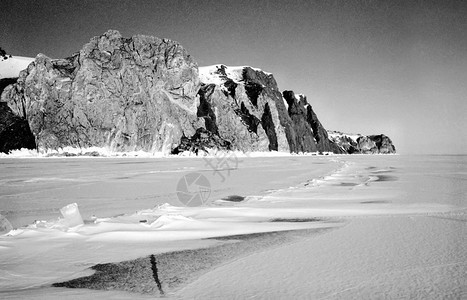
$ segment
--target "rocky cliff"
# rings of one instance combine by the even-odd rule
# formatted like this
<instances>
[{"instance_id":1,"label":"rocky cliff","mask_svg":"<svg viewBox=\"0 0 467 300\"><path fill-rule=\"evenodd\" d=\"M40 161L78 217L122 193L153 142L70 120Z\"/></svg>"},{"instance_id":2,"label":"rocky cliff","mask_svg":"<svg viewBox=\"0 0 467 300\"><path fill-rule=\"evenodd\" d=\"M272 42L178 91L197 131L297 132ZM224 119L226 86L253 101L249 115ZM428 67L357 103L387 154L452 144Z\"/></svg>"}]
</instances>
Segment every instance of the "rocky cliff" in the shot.
<instances>
[{"instance_id":1,"label":"rocky cliff","mask_svg":"<svg viewBox=\"0 0 467 300\"><path fill-rule=\"evenodd\" d=\"M174 144L178 144L183 135L192 136L198 127L196 95L199 89L198 66L182 46L173 41L145 36L134 36L130 38L124 38L116 31L108 31L102 36L93 38L81 51L68 58L55 60L41 54L20 75L17 83L6 88L2 95L2 101L6 102L16 115L27 120L38 146L42 148L56 148L66 146L82 147L89 146L105 146L117 151L143 150L148 151L170 151Z\"/></svg>"},{"instance_id":2,"label":"rocky cliff","mask_svg":"<svg viewBox=\"0 0 467 300\"><path fill-rule=\"evenodd\" d=\"M350 153L349 149L330 138L304 95L297 95L291 91L280 92L273 75L252 67L231 67L220 65L198 68L197 64L181 45L173 41L140 35L125 39L116 31L109 31L101 36L95 37L77 53L66 59L51 59L41 54L20 74L17 82L7 86L1 95L2 107L0 114L23 124L13 136L27 136L23 129L29 128L35 144L27 143L27 147L37 146L42 149L54 149L67 146L80 147L94 146L107 147L114 151L126 151L141 150L153 152L158 151L177 153L188 151L196 152L210 148L250 151L319 152ZM360 152L372 152L373 143L380 152L391 150L384 138L369 138L360 142ZM0 134L5 126L0 121ZM6 139L0 135L0 145Z\"/></svg>"},{"instance_id":3,"label":"rocky cliff","mask_svg":"<svg viewBox=\"0 0 467 300\"><path fill-rule=\"evenodd\" d=\"M230 67L223 65L216 65L200 68L200 79L203 84L200 90L200 107L198 116L204 118L206 128L232 142L233 148L242 150L255 151L265 151L269 150L297 152L326 152L343 153L344 151L328 138L326 131L303 95L296 96L292 91L280 92L277 84L272 74L264 72L259 69L248 67Z\"/></svg>"}]
</instances>

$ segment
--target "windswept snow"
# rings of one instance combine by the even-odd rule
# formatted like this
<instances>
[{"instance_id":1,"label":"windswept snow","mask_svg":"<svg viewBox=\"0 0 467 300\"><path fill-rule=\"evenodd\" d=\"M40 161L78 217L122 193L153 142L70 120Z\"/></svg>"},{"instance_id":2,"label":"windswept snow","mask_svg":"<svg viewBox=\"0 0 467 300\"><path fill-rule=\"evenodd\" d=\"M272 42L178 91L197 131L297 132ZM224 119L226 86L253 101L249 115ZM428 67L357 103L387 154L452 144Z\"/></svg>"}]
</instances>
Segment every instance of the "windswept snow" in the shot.
<instances>
[{"instance_id":1,"label":"windswept snow","mask_svg":"<svg viewBox=\"0 0 467 300\"><path fill-rule=\"evenodd\" d=\"M214 170L209 167L217 158L160 158L144 159L134 158L0 159L0 214L5 215L17 229L0 238L0 290L5 297L34 298L37 292L60 298L77 294L74 290L42 288L52 283L91 274L88 268L98 263L116 262L159 253L218 245L223 241L207 238L276 231L334 228L315 236L303 236L294 242L271 248L259 249L248 255L208 270L175 293L175 298L338 298L463 298L466 294L467 251L466 200L467 161L465 157L424 156L287 156L283 157L239 157L238 164L230 168ZM203 173L211 184L211 200L208 206L184 207L176 198L177 181L187 172ZM60 208L72 202L77 202L84 224L73 227L64 226L58 217ZM85 291L80 297L113 298L117 294ZM239 195L240 202L225 201L232 195ZM220 171L227 175L224 182L218 177ZM32 217L45 221L32 223Z\"/></svg>"}]
</instances>

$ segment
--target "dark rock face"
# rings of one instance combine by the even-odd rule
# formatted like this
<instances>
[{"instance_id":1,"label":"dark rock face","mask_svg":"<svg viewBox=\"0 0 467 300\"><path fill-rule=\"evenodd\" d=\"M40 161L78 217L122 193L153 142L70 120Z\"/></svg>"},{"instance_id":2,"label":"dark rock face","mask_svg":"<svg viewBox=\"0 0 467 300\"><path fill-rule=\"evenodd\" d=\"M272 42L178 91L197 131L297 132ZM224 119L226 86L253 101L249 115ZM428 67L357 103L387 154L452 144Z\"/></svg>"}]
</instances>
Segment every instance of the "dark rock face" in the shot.
<instances>
[{"instance_id":1,"label":"dark rock face","mask_svg":"<svg viewBox=\"0 0 467 300\"><path fill-rule=\"evenodd\" d=\"M16 115L12 111L8 106L6 102L0 102L0 152L8 153L12 150L23 148L31 149L35 149L36 147L34 135L32 134L28 124L27 120Z\"/></svg>"},{"instance_id":2,"label":"dark rock face","mask_svg":"<svg viewBox=\"0 0 467 300\"><path fill-rule=\"evenodd\" d=\"M122 37L118 31L108 31L104 35L94 38L78 53L67 59L53 60L43 55L38 55L33 63L21 73L17 83L6 88L1 99L6 102L15 114L27 120L40 148L54 148L66 146L106 146L114 150L123 150L170 151L180 140L183 135L192 136L198 126L196 95L199 89L198 66L181 45L173 41L140 35L128 39Z\"/></svg>"},{"instance_id":3,"label":"dark rock face","mask_svg":"<svg viewBox=\"0 0 467 300\"><path fill-rule=\"evenodd\" d=\"M17 77L15 78L4 78L0 79L0 95L8 85L17 83L18 78Z\"/></svg>"},{"instance_id":4,"label":"dark rock face","mask_svg":"<svg viewBox=\"0 0 467 300\"><path fill-rule=\"evenodd\" d=\"M224 140L217 135L203 128L198 128L195 133L191 138L186 137L182 137L180 143L177 147L172 150L172 154L178 154L185 151L194 152L192 153L198 154L200 150L206 152L210 149L231 150L231 146L229 141Z\"/></svg>"},{"instance_id":5,"label":"dark rock face","mask_svg":"<svg viewBox=\"0 0 467 300\"><path fill-rule=\"evenodd\" d=\"M303 103L299 102L294 95L293 91L284 91L283 96L286 101L288 105L288 113L293 123L293 128L295 132L294 136L297 152L314 152L318 151L316 143L314 139L312 130L310 126L309 122L307 122L307 111Z\"/></svg>"},{"instance_id":6,"label":"dark rock face","mask_svg":"<svg viewBox=\"0 0 467 300\"><path fill-rule=\"evenodd\" d=\"M200 89L198 93L200 99L200 103L198 107L197 113L197 117L204 118L205 122L205 126L207 130L215 134L218 134L218 128L216 122L216 116L210 104L207 99L206 95L210 95L214 92L215 85L203 85Z\"/></svg>"},{"instance_id":7,"label":"dark rock face","mask_svg":"<svg viewBox=\"0 0 467 300\"><path fill-rule=\"evenodd\" d=\"M335 143L329 139L327 132L319 120L316 114L307 100L306 96L301 94L297 95L292 92L294 91L284 91L283 96L288 105L288 113L294 122L298 147L301 147L303 152L332 152L338 154L347 153Z\"/></svg>"},{"instance_id":8,"label":"dark rock face","mask_svg":"<svg viewBox=\"0 0 467 300\"><path fill-rule=\"evenodd\" d=\"M261 118L261 123L264 129L265 130L269 140L269 144L268 149L269 151L273 151L273 150L277 151L278 147L277 136L275 130L270 108L268 103L266 103L265 106L263 114Z\"/></svg>"},{"instance_id":9,"label":"dark rock face","mask_svg":"<svg viewBox=\"0 0 467 300\"><path fill-rule=\"evenodd\" d=\"M330 140L326 130L319 120L315 112L313 111L312 106L307 103L306 97L300 95L300 102L306 107L307 113L307 120L311 127L313 132L313 135L317 144L318 151L323 152L332 152L336 154L340 154L347 153L342 149L334 142Z\"/></svg>"}]
</instances>

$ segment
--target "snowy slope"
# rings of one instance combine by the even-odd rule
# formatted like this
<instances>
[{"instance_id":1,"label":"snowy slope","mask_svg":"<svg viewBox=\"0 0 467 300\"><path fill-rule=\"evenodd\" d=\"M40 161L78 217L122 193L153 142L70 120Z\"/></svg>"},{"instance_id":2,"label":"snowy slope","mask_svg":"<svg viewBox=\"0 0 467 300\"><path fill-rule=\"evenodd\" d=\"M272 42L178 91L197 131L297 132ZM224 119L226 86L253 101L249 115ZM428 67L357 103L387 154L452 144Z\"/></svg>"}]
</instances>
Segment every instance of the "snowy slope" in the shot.
<instances>
[{"instance_id":1,"label":"snowy slope","mask_svg":"<svg viewBox=\"0 0 467 300\"><path fill-rule=\"evenodd\" d=\"M11 78L18 77L20 72L21 71L27 68L30 63L34 60L34 58L17 56L13 56L13 57L4 58L0 58L0 79L7 78Z\"/></svg>"}]
</instances>

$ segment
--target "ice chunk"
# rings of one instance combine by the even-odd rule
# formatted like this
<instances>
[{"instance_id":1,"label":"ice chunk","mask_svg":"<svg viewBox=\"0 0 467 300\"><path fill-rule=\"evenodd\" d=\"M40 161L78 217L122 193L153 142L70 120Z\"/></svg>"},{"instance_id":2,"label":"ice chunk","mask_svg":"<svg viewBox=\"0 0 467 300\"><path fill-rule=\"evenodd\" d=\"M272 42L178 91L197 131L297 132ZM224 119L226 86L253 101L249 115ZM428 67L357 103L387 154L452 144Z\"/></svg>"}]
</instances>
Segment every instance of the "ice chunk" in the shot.
<instances>
[{"instance_id":1,"label":"ice chunk","mask_svg":"<svg viewBox=\"0 0 467 300\"><path fill-rule=\"evenodd\" d=\"M68 227L72 227L83 224L83 220L80 214L77 203L72 203L60 209L60 211L64 218L65 223Z\"/></svg>"},{"instance_id":2,"label":"ice chunk","mask_svg":"<svg viewBox=\"0 0 467 300\"><path fill-rule=\"evenodd\" d=\"M2 215L0 215L0 235L5 234L13 230L13 228L11 224L7 219L7 218Z\"/></svg>"}]
</instances>

